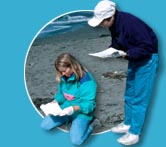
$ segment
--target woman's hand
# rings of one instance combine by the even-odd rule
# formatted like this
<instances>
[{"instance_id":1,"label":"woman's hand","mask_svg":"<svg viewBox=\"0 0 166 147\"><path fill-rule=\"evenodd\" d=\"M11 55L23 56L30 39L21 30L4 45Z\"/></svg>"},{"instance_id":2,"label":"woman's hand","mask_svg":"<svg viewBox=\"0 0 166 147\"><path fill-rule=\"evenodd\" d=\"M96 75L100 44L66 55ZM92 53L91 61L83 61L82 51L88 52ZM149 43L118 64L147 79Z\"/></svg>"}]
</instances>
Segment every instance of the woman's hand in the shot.
<instances>
[{"instance_id":1,"label":"woman's hand","mask_svg":"<svg viewBox=\"0 0 166 147\"><path fill-rule=\"evenodd\" d=\"M79 106L73 106L74 110L75 111L79 111L80 110Z\"/></svg>"},{"instance_id":2,"label":"woman's hand","mask_svg":"<svg viewBox=\"0 0 166 147\"><path fill-rule=\"evenodd\" d=\"M69 106L71 107L64 108L60 114L60 116L69 115L69 116L73 114L74 113L74 109L73 106Z\"/></svg>"},{"instance_id":3,"label":"woman's hand","mask_svg":"<svg viewBox=\"0 0 166 147\"><path fill-rule=\"evenodd\" d=\"M79 111L80 110L79 106L69 106L71 107L64 108L60 114L60 116L69 115L69 116L73 114L75 110L76 111Z\"/></svg>"}]
</instances>

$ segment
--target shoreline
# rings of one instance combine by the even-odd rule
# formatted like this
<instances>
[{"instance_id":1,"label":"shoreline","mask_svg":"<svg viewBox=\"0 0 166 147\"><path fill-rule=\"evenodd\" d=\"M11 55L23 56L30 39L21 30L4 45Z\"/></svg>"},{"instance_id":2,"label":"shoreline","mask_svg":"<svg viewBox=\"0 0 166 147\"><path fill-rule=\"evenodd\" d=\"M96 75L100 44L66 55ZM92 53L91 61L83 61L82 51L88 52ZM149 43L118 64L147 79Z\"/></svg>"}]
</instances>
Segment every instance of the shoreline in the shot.
<instances>
[{"instance_id":1,"label":"shoreline","mask_svg":"<svg viewBox=\"0 0 166 147\"><path fill-rule=\"evenodd\" d=\"M115 59L113 58L107 58L103 59L95 57L89 56L88 53L92 53L104 50L108 47L110 42L111 42L111 38L108 31L101 28L93 28L86 26L84 28L66 33L46 38L38 39L34 40L28 54L27 58L25 71L26 83L29 94L31 98L35 105L37 100L42 99L52 99L57 89L56 87L54 63L55 60L58 55L64 52L70 53L78 59L82 65L86 67L92 74L96 80L98 85L97 97L96 98L97 106L95 112L95 117L99 119L102 123L102 127L95 132L100 132L108 130L123 120L123 97L125 86L126 78L124 77L120 79L116 78L109 77L105 77L102 75L108 72L113 72L118 71L126 72L127 66L128 61L124 59L120 58Z\"/></svg>"}]
</instances>

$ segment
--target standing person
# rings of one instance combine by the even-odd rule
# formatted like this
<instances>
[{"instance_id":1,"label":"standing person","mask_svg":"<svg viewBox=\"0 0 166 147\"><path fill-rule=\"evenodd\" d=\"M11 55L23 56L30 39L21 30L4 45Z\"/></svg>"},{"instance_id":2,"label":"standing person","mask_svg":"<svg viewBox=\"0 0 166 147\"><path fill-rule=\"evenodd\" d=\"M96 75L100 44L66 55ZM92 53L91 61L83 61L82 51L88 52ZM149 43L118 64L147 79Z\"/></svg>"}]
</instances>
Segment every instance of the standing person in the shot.
<instances>
[{"instance_id":1,"label":"standing person","mask_svg":"<svg viewBox=\"0 0 166 147\"><path fill-rule=\"evenodd\" d=\"M126 88L124 96L124 103L125 117L124 122L115 127L112 128L112 132L121 133L127 133L117 140L120 143L126 145L131 145L137 143L142 130L151 96L158 65L159 58L158 55L158 41L156 36L152 29L144 22L135 16L129 13L124 12L116 10L116 4L108 0L101 0L96 6L94 10L94 17L87 22L91 27L102 26L108 28L111 33L112 41L111 47L124 51L127 54L123 57L128 60L128 71L127 75Z\"/></svg>"},{"instance_id":2,"label":"standing person","mask_svg":"<svg viewBox=\"0 0 166 147\"><path fill-rule=\"evenodd\" d=\"M67 53L62 53L64 54L59 55L56 61L55 60L56 78L57 82L58 80L58 90L54 97L54 100L50 103L58 103L58 105L62 108L62 112L58 115L57 116L51 115L46 116L43 120L41 124L41 127L46 130L50 130L54 128L62 125L66 123L71 122L70 135L70 139L73 144L78 145L79 145L86 141L92 132L94 128L99 122L99 120L95 119L94 120L93 113L94 112L96 105L96 99L95 101L97 87L96 82L92 76L72 55Z\"/></svg>"}]
</instances>

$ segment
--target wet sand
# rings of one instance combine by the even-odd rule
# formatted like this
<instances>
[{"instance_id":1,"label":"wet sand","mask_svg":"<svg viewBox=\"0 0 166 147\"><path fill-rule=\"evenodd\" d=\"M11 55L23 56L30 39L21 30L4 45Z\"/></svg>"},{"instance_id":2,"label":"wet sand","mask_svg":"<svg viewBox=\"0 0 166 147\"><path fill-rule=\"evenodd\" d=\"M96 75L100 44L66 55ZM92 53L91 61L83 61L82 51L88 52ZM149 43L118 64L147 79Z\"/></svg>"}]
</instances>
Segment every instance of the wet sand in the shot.
<instances>
[{"instance_id":1,"label":"wet sand","mask_svg":"<svg viewBox=\"0 0 166 147\"><path fill-rule=\"evenodd\" d=\"M89 56L88 53L92 53L101 51L105 49L110 45L111 39L110 35L108 31L100 27L96 28L92 28L86 25L85 27L77 30L55 36L39 39L34 40L28 54L26 62L25 71L26 83L29 95L37 109L41 112L39 107L42 103L46 103L52 100L55 93L57 89L56 85L55 76L54 62L57 56L62 53L67 52L73 55L92 73L96 80L98 85L97 97L96 98L97 102L97 106L95 112L95 117L99 119L102 125L99 129L95 130L94 129L94 133L99 133L107 131L114 126L122 121L124 117L123 114L123 98L126 80L125 76L119 76L119 77L110 75L108 72L115 73L119 72L126 73L127 67L127 60L120 58L115 59L113 58L109 58L103 59L95 57ZM67 129L64 125L62 128Z\"/></svg>"}]
</instances>

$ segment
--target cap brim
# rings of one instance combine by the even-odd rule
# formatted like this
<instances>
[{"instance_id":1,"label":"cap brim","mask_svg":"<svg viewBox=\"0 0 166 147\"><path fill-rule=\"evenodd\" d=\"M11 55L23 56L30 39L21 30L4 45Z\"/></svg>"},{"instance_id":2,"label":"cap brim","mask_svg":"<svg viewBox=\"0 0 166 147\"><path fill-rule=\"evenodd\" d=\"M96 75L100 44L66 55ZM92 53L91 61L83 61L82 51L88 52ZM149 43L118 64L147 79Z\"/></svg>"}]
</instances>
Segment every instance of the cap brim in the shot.
<instances>
[{"instance_id":1,"label":"cap brim","mask_svg":"<svg viewBox=\"0 0 166 147\"><path fill-rule=\"evenodd\" d=\"M88 24L93 27L95 27L99 25L103 20L104 19L97 19L94 17L88 21Z\"/></svg>"}]
</instances>

